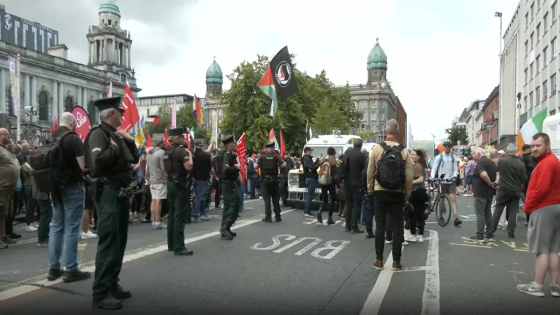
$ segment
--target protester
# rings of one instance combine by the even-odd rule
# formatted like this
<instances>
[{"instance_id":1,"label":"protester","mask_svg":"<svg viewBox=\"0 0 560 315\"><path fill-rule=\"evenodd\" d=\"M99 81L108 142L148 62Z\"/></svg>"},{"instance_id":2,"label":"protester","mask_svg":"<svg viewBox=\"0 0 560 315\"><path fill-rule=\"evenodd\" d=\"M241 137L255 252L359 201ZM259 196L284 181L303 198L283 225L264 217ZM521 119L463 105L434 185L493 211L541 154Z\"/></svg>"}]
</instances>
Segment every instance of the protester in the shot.
<instances>
[{"instance_id":1,"label":"protester","mask_svg":"<svg viewBox=\"0 0 560 315\"><path fill-rule=\"evenodd\" d=\"M493 198L497 187L496 180L497 167L495 162L486 157L486 154L483 148L477 147L474 152L474 158L477 163L473 180L474 205L475 209L477 224L477 228L476 235L471 237L471 239L480 243L494 242L493 235L493 224L491 208ZM486 235L484 234L486 226Z\"/></svg>"},{"instance_id":2,"label":"protester","mask_svg":"<svg viewBox=\"0 0 560 315\"><path fill-rule=\"evenodd\" d=\"M424 151L418 149L414 149L411 154L413 165L413 178L412 189L409 201L414 208L413 212L410 216L410 235L407 239L405 236L405 240L409 242L423 242L423 238L425 222L424 214L426 210L429 199L425 187L425 181L427 178L426 168L427 168ZM416 232L418 226L418 234Z\"/></svg>"},{"instance_id":3,"label":"protester","mask_svg":"<svg viewBox=\"0 0 560 315\"><path fill-rule=\"evenodd\" d=\"M7 129L0 128L0 249L4 249L16 243L9 235L10 234L8 229L6 229L6 225L12 225L10 218L14 209L13 208L13 191L20 177L20 169L13 159L12 153L7 146L11 144L11 137Z\"/></svg>"},{"instance_id":4,"label":"protester","mask_svg":"<svg viewBox=\"0 0 560 315\"><path fill-rule=\"evenodd\" d=\"M200 220L207 221L209 216L206 212L206 199L205 192L211 173L211 155L203 150L203 143L197 140L194 144L195 148L193 156L193 176L195 180L195 189L196 203L192 215L193 222L196 222L200 216Z\"/></svg>"},{"instance_id":5,"label":"protester","mask_svg":"<svg viewBox=\"0 0 560 315\"><path fill-rule=\"evenodd\" d=\"M311 213L311 209L312 201L315 199L316 189L320 188L318 180L318 175L317 170L319 166L317 160L313 161L312 153L313 149L309 147L304 147L304 154L302 164L303 168L303 172L307 189L307 196L305 201L304 216L308 217L312 217Z\"/></svg>"}]
</instances>

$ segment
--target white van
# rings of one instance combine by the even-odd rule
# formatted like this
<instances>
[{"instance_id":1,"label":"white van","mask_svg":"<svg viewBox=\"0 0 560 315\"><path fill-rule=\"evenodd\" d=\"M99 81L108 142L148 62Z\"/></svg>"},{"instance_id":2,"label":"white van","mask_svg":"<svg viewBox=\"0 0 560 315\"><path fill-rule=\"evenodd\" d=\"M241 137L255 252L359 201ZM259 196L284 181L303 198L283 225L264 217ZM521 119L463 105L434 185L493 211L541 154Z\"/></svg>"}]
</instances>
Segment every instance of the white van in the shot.
<instances>
[{"instance_id":1,"label":"white van","mask_svg":"<svg viewBox=\"0 0 560 315\"><path fill-rule=\"evenodd\" d=\"M560 114L555 114L557 115L550 116L546 118L543 123L543 132L548 134L550 138L551 144L551 150L560 160Z\"/></svg>"}]
</instances>

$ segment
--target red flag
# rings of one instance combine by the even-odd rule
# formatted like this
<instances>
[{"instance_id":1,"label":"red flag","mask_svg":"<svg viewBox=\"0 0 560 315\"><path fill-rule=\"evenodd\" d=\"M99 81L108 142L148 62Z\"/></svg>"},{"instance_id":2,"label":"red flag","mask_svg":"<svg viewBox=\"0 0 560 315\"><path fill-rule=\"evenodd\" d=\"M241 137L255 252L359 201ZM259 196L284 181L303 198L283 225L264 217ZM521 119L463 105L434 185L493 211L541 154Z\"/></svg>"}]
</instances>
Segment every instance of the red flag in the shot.
<instances>
[{"instance_id":1,"label":"red flag","mask_svg":"<svg viewBox=\"0 0 560 315\"><path fill-rule=\"evenodd\" d=\"M245 138L245 134L243 134L237 141L237 154L240 167L240 173L244 186L246 183L246 172L247 162L246 155Z\"/></svg>"},{"instance_id":2,"label":"red flag","mask_svg":"<svg viewBox=\"0 0 560 315\"><path fill-rule=\"evenodd\" d=\"M124 95L122 105L125 111L123 115L122 122L122 126L118 129L122 129L127 132L134 127L137 122L140 121L140 117L138 111L133 95L128 82L126 82L125 87Z\"/></svg>"},{"instance_id":3,"label":"red flag","mask_svg":"<svg viewBox=\"0 0 560 315\"><path fill-rule=\"evenodd\" d=\"M57 116L54 116L53 118L52 125L51 129L49 133L50 134L54 133L58 127Z\"/></svg>"},{"instance_id":4,"label":"red flag","mask_svg":"<svg viewBox=\"0 0 560 315\"><path fill-rule=\"evenodd\" d=\"M156 126L159 122L159 117L155 115L149 115L151 116L147 116L145 120L147 122L153 122Z\"/></svg>"},{"instance_id":5,"label":"red flag","mask_svg":"<svg viewBox=\"0 0 560 315\"><path fill-rule=\"evenodd\" d=\"M165 146L167 147L171 144L168 141L168 134L166 128L164 131L164 140L166 144Z\"/></svg>"},{"instance_id":6,"label":"red flag","mask_svg":"<svg viewBox=\"0 0 560 315\"><path fill-rule=\"evenodd\" d=\"M149 131L147 131L147 143L146 147L148 148L153 147L153 144L151 136Z\"/></svg>"},{"instance_id":7,"label":"red flag","mask_svg":"<svg viewBox=\"0 0 560 315\"><path fill-rule=\"evenodd\" d=\"M191 149L191 145L190 136L188 133L184 133L183 135L186 140L187 144L187 149L189 150Z\"/></svg>"},{"instance_id":8,"label":"red flag","mask_svg":"<svg viewBox=\"0 0 560 315\"><path fill-rule=\"evenodd\" d=\"M285 144L283 139L282 130L280 126L280 154L283 158L286 151Z\"/></svg>"}]
</instances>

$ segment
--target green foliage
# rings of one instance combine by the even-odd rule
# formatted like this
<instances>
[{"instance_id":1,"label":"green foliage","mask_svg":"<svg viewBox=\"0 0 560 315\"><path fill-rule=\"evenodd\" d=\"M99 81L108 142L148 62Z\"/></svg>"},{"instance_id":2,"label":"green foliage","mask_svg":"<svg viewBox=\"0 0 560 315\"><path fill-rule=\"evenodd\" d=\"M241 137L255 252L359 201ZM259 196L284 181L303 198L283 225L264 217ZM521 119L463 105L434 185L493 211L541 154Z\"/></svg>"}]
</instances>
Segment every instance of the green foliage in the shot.
<instances>
[{"instance_id":1,"label":"green foliage","mask_svg":"<svg viewBox=\"0 0 560 315\"><path fill-rule=\"evenodd\" d=\"M293 73L298 83L298 92L285 101L279 100L278 108L274 118L269 116L270 106L270 99L259 89L258 84L269 65L269 57L257 55L257 60L250 62L245 61L235 68L228 77L232 83L231 88L221 95L220 103L227 105L224 118L221 122L222 133L234 133L238 136L246 133L246 145L249 151L257 151L263 148L272 127L275 131L279 141L279 129L281 125L284 141L289 151L300 151L306 143L305 127L308 119L316 132L330 134L333 129L338 129L345 133L358 126L361 113L357 112L350 101L350 91L348 87L336 87L327 77L325 71L313 78L295 69Z\"/></svg>"},{"instance_id":2,"label":"green foliage","mask_svg":"<svg viewBox=\"0 0 560 315\"><path fill-rule=\"evenodd\" d=\"M357 132L357 135L361 137L364 141L374 136L374 132L370 131L359 131L361 132Z\"/></svg>"},{"instance_id":3,"label":"green foliage","mask_svg":"<svg viewBox=\"0 0 560 315\"><path fill-rule=\"evenodd\" d=\"M448 138L452 143L453 145L457 145L459 140L461 145L465 145L469 143L468 136L466 130L466 128L462 127L454 127L451 131Z\"/></svg>"},{"instance_id":4,"label":"green foliage","mask_svg":"<svg viewBox=\"0 0 560 315\"><path fill-rule=\"evenodd\" d=\"M194 134L194 138L198 140L198 139L202 139L206 140L207 143L209 143L211 136L211 132L206 128L195 128Z\"/></svg>"},{"instance_id":5,"label":"green foliage","mask_svg":"<svg viewBox=\"0 0 560 315\"><path fill-rule=\"evenodd\" d=\"M169 104L164 104L160 106L159 106L158 110L157 115L159 118L159 122L156 126L154 123L147 123L146 125L151 135L159 134L163 134L164 130L164 129L168 129L170 125L170 117L171 117Z\"/></svg>"},{"instance_id":6,"label":"green foliage","mask_svg":"<svg viewBox=\"0 0 560 315\"><path fill-rule=\"evenodd\" d=\"M180 107L176 114L176 123L178 127L190 128L195 127L195 139L205 139L209 142L210 136L209 131L205 128L199 125L193 114L192 107L193 109L192 102ZM165 129L170 129L171 121L171 108L170 104L163 104L158 109L159 123L156 125L152 123L147 123L147 128L152 135L159 134L163 134Z\"/></svg>"}]
</instances>

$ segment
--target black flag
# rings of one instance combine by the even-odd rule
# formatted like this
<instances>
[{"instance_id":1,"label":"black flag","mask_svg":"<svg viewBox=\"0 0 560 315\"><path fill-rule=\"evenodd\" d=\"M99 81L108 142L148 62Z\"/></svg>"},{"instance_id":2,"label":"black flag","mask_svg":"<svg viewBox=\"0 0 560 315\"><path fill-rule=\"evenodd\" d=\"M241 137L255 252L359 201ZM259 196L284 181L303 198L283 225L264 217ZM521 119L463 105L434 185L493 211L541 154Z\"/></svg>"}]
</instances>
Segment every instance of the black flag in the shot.
<instances>
[{"instance_id":1,"label":"black flag","mask_svg":"<svg viewBox=\"0 0 560 315\"><path fill-rule=\"evenodd\" d=\"M289 96L297 92L297 84L289 52L287 45L275 55L270 64L275 84L282 100L287 100Z\"/></svg>"}]
</instances>

